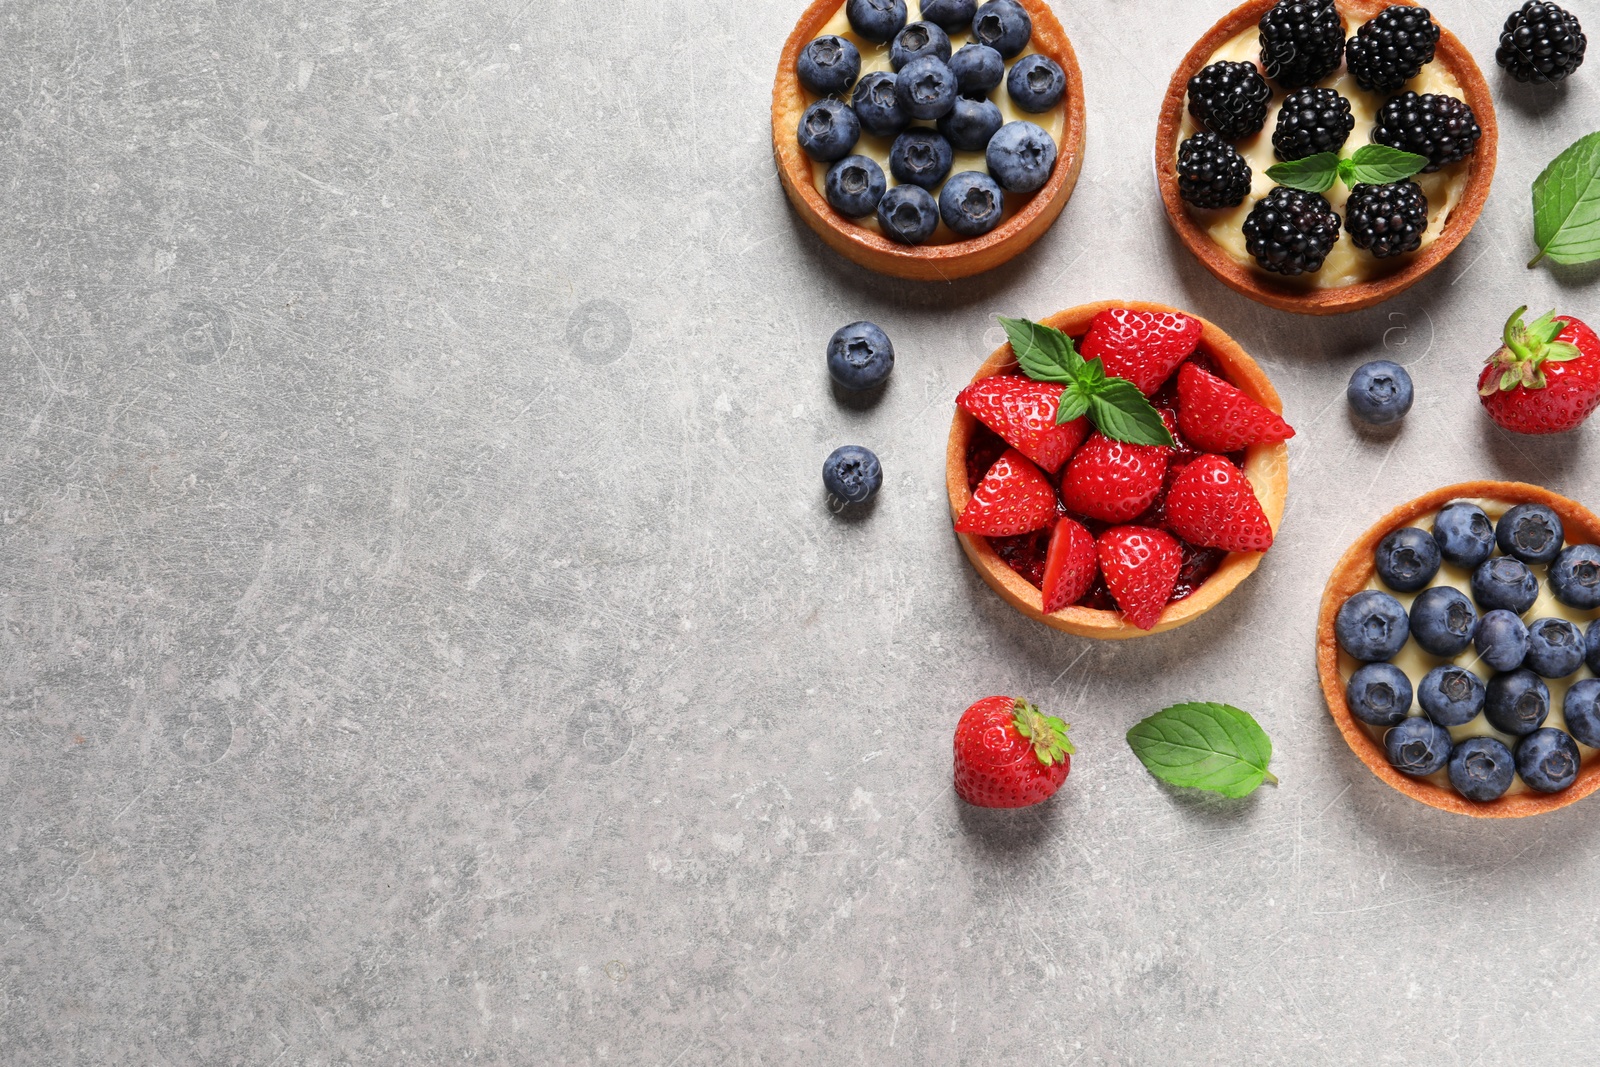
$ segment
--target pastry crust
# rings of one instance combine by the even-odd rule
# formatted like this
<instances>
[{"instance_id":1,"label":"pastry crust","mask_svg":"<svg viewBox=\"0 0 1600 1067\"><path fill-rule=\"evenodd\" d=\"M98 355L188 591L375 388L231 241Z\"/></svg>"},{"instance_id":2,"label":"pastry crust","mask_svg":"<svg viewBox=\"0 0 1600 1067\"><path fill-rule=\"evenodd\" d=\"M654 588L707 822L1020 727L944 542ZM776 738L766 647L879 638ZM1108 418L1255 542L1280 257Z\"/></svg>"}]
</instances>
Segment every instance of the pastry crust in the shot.
<instances>
[{"instance_id":1,"label":"pastry crust","mask_svg":"<svg viewBox=\"0 0 1600 1067\"><path fill-rule=\"evenodd\" d=\"M1494 481L1476 481L1444 487L1394 509L1352 545L1336 565L1327 584L1320 609L1317 638L1318 673L1329 711L1349 747L1375 775L1407 796L1441 810L1482 818L1518 818L1552 811L1582 799L1600 787L1600 760L1592 759L1583 765L1574 784L1558 794L1531 792L1506 796L1486 804L1470 801L1450 789L1401 774L1390 765L1379 742L1350 713L1339 668L1339 651L1335 634L1335 618L1346 599L1367 587L1375 571L1375 553L1379 541L1392 530L1408 526L1455 499L1480 498L1513 504L1534 503L1547 505L1561 517L1569 543L1600 543L1600 518L1577 502L1532 484Z\"/></svg>"},{"instance_id":2,"label":"pastry crust","mask_svg":"<svg viewBox=\"0 0 1600 1067\"><path fill-rule=\"evenodd\" d=\"M1147 632L1126 622L1118 612L1072 606L1048 615L1043 612L1042 592L1006 564L993 549L987 538L957 534L963 549L978 573L1002 598L1027 616L1073 635L1110 640L1131 639L1174 629L1199 617L1218 604L1258 567L1263 553L1229 553L1215 573L1189 597L1167 606L1154 629ZM1265 373L1233 339L1208 320L1164 305L1132 301L1105 301L1060 311L1042 322L1075 337L1085 334L1097 313L1114 308L1188 315L1204 326L1199 349L1208 355L1232 383L1260 403L1281 415L1283 404ZM1246 453L1245 470L1275 534L1284 514L1288 482L1288 451L1285 443L1254 445ZM947 489L953 518L958 517L972 496L967 481L966 455L977 420L957 407L949 435L947 451ZM1009 343L996 350L977 371L972 380L1017 370L1014 355Z\"/></svg>"},{"instance_id":3,"label":"pastry crust","mask_svg":"<svg viewBox=\"0 0 1600 1067\"><path fill-rule=\"evenodd\" d=\"M888 275L920 281L948 281L993 269L1028 248L1049 229L1069 199L1082 169L1085 131L1084 83L1074 50L1058 20L1044 0L1019 0L1033 20L1032 47L1059 63L1066 77L1066 114L1055 168L1048 182L1017 213L988 234L951 243L910 246L896 242L837 214L814 184L811 160L797 144L798 124L808 104L796 70L799 52L839 10L844 0L815 0L800 18L779 59L772 104L773 145L779 175L787 195L802 219L835 251L862 266Z\"/></svg>"},{"instance_id":4,"label":"pastry crust","mask_svg":"<svg viewBox=\"0 0 1600 1067\"><path fill-rule=\"evenodd\" d=\"M1442 27L1434 61L1443 65L1457 80L1483 131L1469 164L1468 179L1460 201L1436 241L1410 257L1402 268L1377 279L1336 288L1301 289L1275 282L1268 274L1237 262L1213 242L1207 233L1191 216L1179 193L1175 161L1189 80L1220 47L1256 23L1277 0L1249 0L1221 20L1189 51L1173 76L1162 105L1155 146L1156 174L1167 216L1182 242L1214 276L1237 292L1279 310L1316 315L1327 315L1361 310L1390 299L1421 280L1454 251L1478 220L1489 194L1497 158L1498 125L1490 88L1468 50L1454 34ZM1340 13L1370 19L1385 8L1400 3L1416 6L1412 0L1337 0Z\"/></svg>"}]
</instances>

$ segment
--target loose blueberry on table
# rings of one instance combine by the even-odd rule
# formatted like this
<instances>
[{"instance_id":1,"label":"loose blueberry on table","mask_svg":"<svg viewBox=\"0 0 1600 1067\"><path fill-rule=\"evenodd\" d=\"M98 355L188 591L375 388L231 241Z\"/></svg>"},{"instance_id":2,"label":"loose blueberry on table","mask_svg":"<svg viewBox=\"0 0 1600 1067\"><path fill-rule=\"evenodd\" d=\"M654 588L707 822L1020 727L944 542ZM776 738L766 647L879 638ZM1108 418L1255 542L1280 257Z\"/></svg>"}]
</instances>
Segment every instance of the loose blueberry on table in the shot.
<instances>
[{"instance_id":1,"label":"loose blueberry on table","mask_svg":"<svg viewBox=\"0 0 1600 1067\"><path fill-rule=\"evenodd\" d=\"M882 470L880 462L873 452L861 446L847 445L834 450L824 461L823 470L824 485L829 494L842 505L862 504L871 499L882 486Z\"/></svg>"},{"instance_id":2,"label":"loose blueberry on table","mask_svg":"<svg viewBox=\"0 0 1600 1067\"><path fill-rule=\"evenodd\" d=\"M1376 360L1361 366L1353 373L1347 388L1347 400L1354 415L1366 423L1376 426L1391 425L1406 417L1414 403L1414 385L1408 372L1399 365L1387 360Z\"/></svg>"}]
</instances>

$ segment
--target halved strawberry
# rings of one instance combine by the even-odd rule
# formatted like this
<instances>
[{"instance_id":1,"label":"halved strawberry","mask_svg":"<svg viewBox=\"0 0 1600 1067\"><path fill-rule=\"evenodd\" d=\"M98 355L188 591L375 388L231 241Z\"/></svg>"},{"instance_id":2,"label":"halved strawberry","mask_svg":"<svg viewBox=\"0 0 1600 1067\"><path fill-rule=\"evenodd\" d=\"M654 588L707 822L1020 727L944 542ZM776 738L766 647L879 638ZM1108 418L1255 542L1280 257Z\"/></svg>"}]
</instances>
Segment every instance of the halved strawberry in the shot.
<instances>
[{"instance_id":1,"label":"halved strawberry","mask_svg":"<svg viewBox=\"0 0 1600 1067\"><path fill-rule=\"evenodd\" d=\"M972 499L962 511L955 524L956 532L989 536L1007 536L1031 532L1048 526L1056 517L1056 494L1051 484L1028 459L1015 449L1008 449L993 465L973 493Z\"/></svg>"},{"instance_id":2,"label":"halved strawberry","mask_svg":"<svg viewBox=\"0 0 1600 1067\"><path fill-rule=\"evenodd\" d=\"M1113 440L1095 432L1074 455L1062 476L1061 486L1062 498L1069 511L1102 521L1112 523L1125 522L1144 512L1160 493L1168 466L1169 447L1156 445L1137 445Z\"/></svg>"},{"instance_id":3,"label":"halved strawberry","mask_svg":"<svg viewBox=\"0 0 1600 1067\"><path fill-rule=\"evenodd\" d=\"M1157 313L1124 309L1110 309L1096 315L1079 350L1085 359L1101 358L1106 375L1128 379L1147 396L1154 394L1173 372L1198 347L1203 328L1199 320L1177 313Z\"/></svg>"},{"instance_id":4,"label":"halved strawberry","mask_svg":"<svg viewBox=\"0 0 1600 1067\"><path fill-rule=\"evenodd\" d=\"M1097 554L1100 568L1112 595L1127 621L1144 631L1153 629L1171 598L1182 565L1182 551L1179 542L1170 535L1158 529L1136 526L1118 526L1105 531L1097 541Z\"/></svg>"},{"instance_id":5,"label":"halved strawberry","mask_svg":"<svg viewBox=\"0 0 1600 1067\"><path fill-rule=\"evenodd\" d=\"M1281 417L1231 384L1191 364L1186 364L1179 370L1177 382L1179 428L1192 443L1209 452L1224 453L1237 451L1253 444L1282 442L1296 433Z\"/></svg>"},{"instance_id":6,"label":"halved strawberry","mask_svg":"<svg viewBox=\"0 0 1600 1067\"><path fill-rule=\"evenodd\" d=\"M1086 416L1058 426L1056 420L1062 389L1061 384L1036 381L1023 375L1003 374L984 378L966 387L956 398L957 405L984 424L1048 473L1055 474L1084 440L1090 430Z\"/></svg>"},{"instance_id":7,"label":"halved strawberry","mask_svg":"<svg viewBox=\"0 0 1600 1067\"><path fill-rule=\"evenodd\" d=\"M1081 601L1092 585L1097 571L1097 557L1095 540L1088 530L1072 519L1063 517L1057 523L1050 540L1045 559L1042 589L1044 611L1047 615Z\"/></svg>"},{"instance_id":8,"label":"halved strawberry","mask_svg":"<svg viewBox=\"0 0 1600 1067\"><path fill-rule=\"evenodd\" d=\"M1206 455L1185 466L1175 477L1166 497L1164 508L1168 528L1189 544L1238 552L1264 551L1271 547L1274 537L1270 524L1248 479L1242 470L1222 456Z\"/></svg>"}]
</instances>

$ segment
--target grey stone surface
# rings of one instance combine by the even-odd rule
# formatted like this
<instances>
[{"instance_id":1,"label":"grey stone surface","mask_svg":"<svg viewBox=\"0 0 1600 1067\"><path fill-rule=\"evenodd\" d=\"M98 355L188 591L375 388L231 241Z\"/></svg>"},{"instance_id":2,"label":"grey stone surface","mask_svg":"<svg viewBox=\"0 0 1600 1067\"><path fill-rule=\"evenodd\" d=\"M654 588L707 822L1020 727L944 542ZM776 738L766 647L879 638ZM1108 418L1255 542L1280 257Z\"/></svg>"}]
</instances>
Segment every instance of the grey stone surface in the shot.
<instances>
[{"instance_id":1,"label":"grey stone surface","mask_svg":"<svg viewBox=\"0 0 1600 1067\"><path fill-rule=\"evenodd\" d=\"M1153 192L1149 145L1165 79L1222 5L1092 0L1058 8L1085 65L1091 124L1084 181L1058 224L1032 251L984 278L935 287L876 278L834 257L788 210L771 163L767 111L773 62L800 4L472 0L303 4L14 0L0 5L4 439L0 473L0 1059L15 1064L1095 1064L1583 1063L1596 1040L1598 800L1520 824L1478 823L1421 808L1366 773L1331 728L1313 677L1312 623L1323 578L1345 544L1389 506L1443 482L1485 476L1531 479L1600 504L1594 428L1559 440L1510 439L1481 418L1470 382L1512 305L1597 313L1594 271L1530 271L1528 184L1545 161L1595 123L1597 69L1552 94L1495 82L1505 134L1496 190L1480 227L1436 276L1387 306L1328 322L1295 318L1245 302L1209 279L1172 239ZM1099 645L1042 629L1004 606L971 572L951 535L940 474L953 393L1000 337L993 319L1119 296L1166 300L1216 319L1270 369L1298 429L1284 536L1255 579L1196 626L1131 644ZM950 790L950 731L967 702L994 692L1027 694L1072 720L1081 755L1056 801L1017 815L968 810ZM1252 709L1275 738L1281 787L1237 804L1163 790L1132 760L1121 734L1150 710L1193 697ZM901 354L893 382L875 406L835 400L821 358L832 329L862 316L886 326ZM1400 434L1365 436L1347 420L1341 392L1353 367L1383 353L1412 367L1420 401ZM888 474L879 504L855 522L828 513L817 472L828 450L852 440L878 449ZM1438 0L1434 10L1488 64L1507 1Z\"/></svg>"}]
</instances>

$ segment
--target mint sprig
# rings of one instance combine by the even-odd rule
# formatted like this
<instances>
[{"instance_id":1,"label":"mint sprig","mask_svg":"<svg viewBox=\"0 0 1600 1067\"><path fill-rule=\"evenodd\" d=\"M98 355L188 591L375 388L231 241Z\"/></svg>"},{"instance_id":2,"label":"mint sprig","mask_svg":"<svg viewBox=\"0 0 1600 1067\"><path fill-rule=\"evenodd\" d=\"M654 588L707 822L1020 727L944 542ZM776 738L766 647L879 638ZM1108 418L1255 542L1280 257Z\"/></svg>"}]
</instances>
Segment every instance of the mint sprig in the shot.
<instances>
[{"instance_id":1,"label":"mint sprig","mask_svg":"<svg viewBox=\"0 0 1600 1067\"><path fill-rule=\"evenodd\" d=\"M1351 189L1358 184L1383 185L1403 181L1422 171L1428 164L1427 157L1378 144L1370 144L1357 149L1349 158L1342 158L1335 152L1322 153L1298 160L1277 164L1267 170L1267 174L1276 184L1314 193L1324 193L1338 180Z\"/></svg>"},{"instance_id":2,"label":"mint sprig","mask_svg":"<svg viewBox=\"0 0 1600 1067\"><path fill-rule=\"evenodd\" d=\"M1020 368L1030 379L1063 385L1056 420L1058 426L1086 416L1105 437L1131 444L1171 446L1174 442L1158 412L1134 384L1120 377L1108 376L1100 359L1084 360L1070 337L1054 328L1030 320L998 317L1007 335Z\"/></svg>"},{"instance_id":3,"label":"mint sprig","mask_svg":"<svg viewBox=\"0 0 1600 1067\"><path fill-rule=\"evenodd\" d=\"M1172 785L1201 789L1236 798L1250 794L1264 782L1278 785L1278 779L1267 769L1273 752L1270 739L1250 715L1227 704L1193 702L1171 706L1131 727L1126 737L1135 755L1154 776Z\"/></svg>"},{"instance_id":4,"label":"mint sprig","mask_svg":"<svg viewBox=\"0 0 1600 1067\"><path fill-rule=\"evenodd\" d=\"M1535 237L1539 252L1528 265L1531 269L1544 259L1567 265L1586 263L1600 259L1600 131L1582 138L1556 157L1534 182L1532 189L1535 220Z\"/></svg>"}]
</instances>

